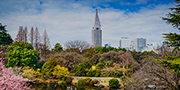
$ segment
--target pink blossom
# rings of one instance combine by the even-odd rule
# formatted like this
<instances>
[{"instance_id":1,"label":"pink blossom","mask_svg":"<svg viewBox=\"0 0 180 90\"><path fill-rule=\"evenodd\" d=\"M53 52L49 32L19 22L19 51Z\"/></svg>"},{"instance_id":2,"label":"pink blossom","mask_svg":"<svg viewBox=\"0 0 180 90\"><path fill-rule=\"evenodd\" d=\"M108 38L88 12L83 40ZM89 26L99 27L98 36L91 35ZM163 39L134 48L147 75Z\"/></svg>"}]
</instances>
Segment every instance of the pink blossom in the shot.
<instances>
[{"instance_id":1,"label":"pink blossom","mask_svg":"<svg viewBox=\"0 0 180 90\"><path fill-rule=\"evenodd\" d=\"M0 89L3 90L30 90L30 86L29 88L26 83L27 82L31 80L25 79L21 76L19 75L15 75L13 72L12 68L11 67L9 68L5 68L5 67L2 62L2 59L0 62Z\"/></svg>"}]
</instances>

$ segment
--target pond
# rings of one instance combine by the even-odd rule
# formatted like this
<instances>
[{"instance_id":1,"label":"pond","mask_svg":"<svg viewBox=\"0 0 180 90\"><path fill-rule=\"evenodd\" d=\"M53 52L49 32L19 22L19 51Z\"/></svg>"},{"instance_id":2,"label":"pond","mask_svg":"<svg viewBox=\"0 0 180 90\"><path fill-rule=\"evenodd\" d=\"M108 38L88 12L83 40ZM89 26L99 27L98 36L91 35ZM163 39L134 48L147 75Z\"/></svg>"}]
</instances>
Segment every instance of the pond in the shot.
<instances>
[{"instance_id":1,"label":"pond","mask_svg":"<svg viewBox=\"0 0 180 90\"><path fill-rule=\"evenodd\" d=\"M32 85L32 89L39 90L120 90L118 89L111 89L113 88L109 89L107 88L103 88L92 86L88 86L74 85L70 85L60 84L62 85L54 84L30 84Z\"/></svg>"}]
</instances>

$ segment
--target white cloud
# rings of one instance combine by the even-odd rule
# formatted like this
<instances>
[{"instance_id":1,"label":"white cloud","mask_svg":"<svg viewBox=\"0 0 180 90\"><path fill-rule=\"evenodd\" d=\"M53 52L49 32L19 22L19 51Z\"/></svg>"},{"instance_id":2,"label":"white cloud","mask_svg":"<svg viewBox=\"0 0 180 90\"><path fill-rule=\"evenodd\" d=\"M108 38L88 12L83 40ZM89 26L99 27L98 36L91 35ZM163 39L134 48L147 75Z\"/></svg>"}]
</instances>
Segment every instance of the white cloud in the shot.
<instances>
[{"instance_id":1,"label":"white cloud","mask_svg":"<svg viewBox=\"0 0 180 90\"><path fill-rule=\"evenodd\" d=\"M94 21L95 11L91 6L87 6L83 4L75 2L56 1L50 2L52 1L47 1L40 5L39 1L35 1L31 2L24 2L28 5L32 5L30 9L26 6L22 6L18 4L14 6L10 1L12 7L21 8L17 12L9 9L8 13L5 16L1 14L4 18L0 18L1 23L8 25L7 28L13 39L15 38L20 26L27 26L29 31L33 27L37 27L42 36L44 30L46 29L50 39L51 45L55 45L55 43L60 42L63 46L66 41L75 40L83 40L91 43L91 32ZM119 44L119 39L123 36L129 36L132 40L139 37L147 38L147 41L150 43L158 42L158 43L162 41L162 33L169 33L172 28L169 24L169 27L160 17L168 13L168 8L171 4L169 5L159 5L151 9L143 8L138 12L130 13L127 14L123 11L111 8L99 8L99 14L102 28L103 32L103 44L108 43L117 48Z\"/></svg>"}]
</instances>

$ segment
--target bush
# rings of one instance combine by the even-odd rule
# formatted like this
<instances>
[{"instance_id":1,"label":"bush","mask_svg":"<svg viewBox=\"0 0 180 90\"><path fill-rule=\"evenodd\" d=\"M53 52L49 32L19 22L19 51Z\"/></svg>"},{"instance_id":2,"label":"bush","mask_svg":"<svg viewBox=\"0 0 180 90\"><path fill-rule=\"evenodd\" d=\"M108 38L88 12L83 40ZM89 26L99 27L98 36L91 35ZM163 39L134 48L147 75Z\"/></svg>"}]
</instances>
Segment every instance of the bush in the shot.
<instances>
[{"instance_id":1,"label":"bush","mask_svg":"<svg viewBox=\"0 0 180 90\"><path fill-rule=\"evenodd\" d=\"M98 69L96 71L95 77L99 77L101 75L101 71L102 70Z\"/></svg>"},{"instance_id":2,"label":"bush","mask_svg":"<svg viewBox=\"0 0 180 90\"><path fill-rule=\"evenodd\" d=\"M93 66L88 62L90 61L84 61L84 62L74 68L73 73L75 73L75 76L85 76L88 71L85 69L89 69Z\"/></svg>"},{"instance_id":3,"label":"bush","mask_svg":"<svg viewBox=\"0 0 180 90\"><path fill-rule=\"evenodd\" d=\"M118 79L113 78L113 80L112 78L109 82L109 87L112 88L117 88L119 83Z\"/></svg>"},{"instance_id":4,"label":"bush","mask_svg":"<svg viewBox=\"0 0 180 90\"><path fill-rule=\"evenodd\" d=\"M28 78L28 79L32 80L38 77L41 77L40 69L35 70L31 68L29 69L27 69L23 71L23 76L24 78Z\"/></svg>"},{"instance_id":5,"label":"bush","mask_svg":"<svg viewBox=\"0 0 180 90\"><path fill-rule=\"evenodd\" d=\"M97 80L93 80L94 84L96 84L100 81Z\"/></svg>"},{"instance_id":6,"label":"bush","mask_svg":"<svg viewBox=\"0 0 180 90\"><path fill-rule=\"evenodd\" d=\"M1 90L28 90L31 88L25 83L31 80L25 79L21 76L20 75L16 75L14 74L12 69L11 67L9 68L5 68L5 67L1 60L3 59L1 57L0 60L0 86Z\"/></svg>"},{"instance_id":7,"label":"bush","mask_svg":"<svg viewBox=\"0 0 180 90\"><path fill-rule=\"evenodd\" d=\"M83 79L79 79L81 80L78 80L78 85L83 85Z\"/></svg>"},{"instance_id":8,"label":"bush","mask_svg":"<svg viewBox=\"0 0 180 90\"><path fill-rule=\"evenodd\" d=\"M72 82L72 78L71 77L67 77L65 81L67 85L68 84L71 84Z\"/></svg>"},{"instance_id":9,"label":"bush","mask_svg":"<svg viewBox=\"0 0 180 90\"><path fill-rule=\"evenodd\" d=\"M92 77L96 75L96 70L92 71L91 71L87 73L88 78L89 77Z\"/></svg>"},{"instance_id":10,"label":"bush","mask_svg":"<svg viewBox=\"0 0 180 90\"><path fill-rule=\"evenodd\" d=\"M90 85L91 80L92 82L91 78L87 78L83 79L83 84L86 85Z\"/></svg>"},{"instance_id":11,"label":"bush","mask_svg":"<svg viewBox=\"0 0 180 90\"><path fill-rule=\"evenodd\" d=\"M9 67L16 66L20 67L21 65L22 67L25 66L35 67L36 66L39 59L40 59L39 55L41 55L35 50L34 50L31 44L26 42L14 42L12 45L7 48L8 54L7 52L8 58L8 62L6 66Z\"/></svg>"},{"instance_id":12,"label":"bush","mask_svg":"<svg viewBox=\"0 0 180 90\"><path fill-rule=\"evenodd\" d=\"M54 57L50 57L49 61L43 64L42 71L42 76L44 79L51 78L52 78L53 74L51 73L54 71L54 67L57 65L57 61Z\"/></svg>"}]
</instances>

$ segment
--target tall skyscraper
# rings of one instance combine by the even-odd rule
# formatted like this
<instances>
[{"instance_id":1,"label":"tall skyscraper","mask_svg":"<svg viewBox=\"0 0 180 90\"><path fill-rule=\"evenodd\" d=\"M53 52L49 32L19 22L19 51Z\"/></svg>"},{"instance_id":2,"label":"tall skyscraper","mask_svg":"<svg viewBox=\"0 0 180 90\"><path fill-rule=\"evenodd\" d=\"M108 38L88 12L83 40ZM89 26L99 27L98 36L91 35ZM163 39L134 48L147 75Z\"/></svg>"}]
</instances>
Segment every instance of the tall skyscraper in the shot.
<instances>
[{"instance_id":1,"label":"tall skyscraper","mask_svg":"<svg viewBox=\"0 0 180 90\"><path fill-rule=\"evenodd\" d=\"M146 39L142 38L136 38L134 41L134 48L136 51L140 51L140 53L143 49L144 48L146 47Z\"/></svg>"},{"instance_id":2,"label":"tall skyscraper","mask_svg":"<svg viewBox=\"0 0 180 90\"><path fill-rule=\"evenodd\" d=\"M92 31L92 47L101 46L102 46L102 32L99 18L97 8L96 6L96 11L94 25Z\"/></svg>"}]
</instances>

